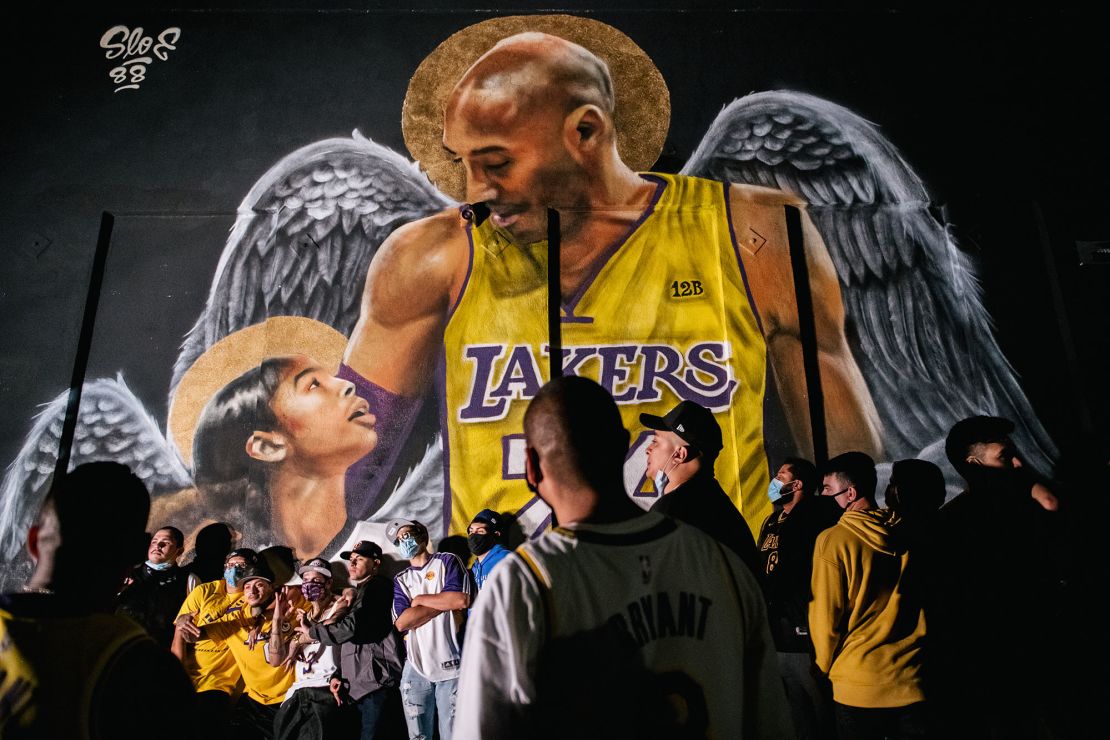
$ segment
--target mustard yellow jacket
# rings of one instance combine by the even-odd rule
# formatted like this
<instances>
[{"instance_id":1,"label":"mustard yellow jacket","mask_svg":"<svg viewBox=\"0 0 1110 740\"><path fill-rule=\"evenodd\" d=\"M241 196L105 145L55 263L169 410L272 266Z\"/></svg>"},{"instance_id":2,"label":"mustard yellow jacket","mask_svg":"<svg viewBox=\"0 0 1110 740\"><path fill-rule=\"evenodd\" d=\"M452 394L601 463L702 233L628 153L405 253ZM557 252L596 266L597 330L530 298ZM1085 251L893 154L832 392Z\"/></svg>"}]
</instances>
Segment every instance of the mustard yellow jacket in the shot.
<instances>
[{"instance_id":1,"label":"mustard yellow jacket","mask_svg":"<svg viewBox=\"0 0 1110 740\"><path fill-rule=\"evenodd\" d=\"M835 526L820 534L815 547L811 586L813 595L808 614L817 665L831 680L835 702L854 707L883 708L904 706L925 700L922 684L922 650L926 629L922 604L911 581L910 554L898 536L900 518L890 510L847 511Z\"/></svg>"}]
</instances>

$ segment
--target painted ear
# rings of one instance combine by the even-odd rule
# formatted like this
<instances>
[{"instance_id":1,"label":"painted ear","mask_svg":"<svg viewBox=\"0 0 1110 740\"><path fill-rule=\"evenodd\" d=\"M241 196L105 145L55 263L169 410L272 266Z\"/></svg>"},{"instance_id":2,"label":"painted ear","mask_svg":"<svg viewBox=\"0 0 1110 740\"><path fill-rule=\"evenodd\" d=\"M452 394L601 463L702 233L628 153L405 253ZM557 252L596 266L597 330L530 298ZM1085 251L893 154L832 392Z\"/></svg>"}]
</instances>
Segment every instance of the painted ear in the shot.
<instances>
[{"instance_id":1,"label":"painted ear","mask_svg":"<svg viewBox=\"0 0 1110 740\"><path fill-rule=\"evenodd\" d=\"M610 125L608 119L596 105L588 104L579 107L570 113L566 118L564 124L564 137L571 152L583 152L595 150L604 133Z\"/></svg>"},{"instance_id":2,"label":"painted ear","mask_svg":"<svg viewBox=\"0 0 1110 740\"><path fill-rule=\"evenodd\" d=\"M246 442L245 451L252 458L263 462L274 463L283 461L288 453L288 447L282 434L275 432L254 431Z\"/></svg>"}]
</instances>

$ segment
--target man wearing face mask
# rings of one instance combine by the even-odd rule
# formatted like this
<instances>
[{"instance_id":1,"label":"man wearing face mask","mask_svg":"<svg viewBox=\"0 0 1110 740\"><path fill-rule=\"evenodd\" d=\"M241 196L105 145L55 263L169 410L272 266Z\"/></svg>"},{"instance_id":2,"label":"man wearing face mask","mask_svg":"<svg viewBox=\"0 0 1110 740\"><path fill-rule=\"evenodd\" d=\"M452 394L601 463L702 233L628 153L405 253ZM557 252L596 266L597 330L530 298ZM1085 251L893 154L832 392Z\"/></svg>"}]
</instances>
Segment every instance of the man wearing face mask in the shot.
<instances>
[{"instance_id":1,"label":"man wearing face mask","mask_svg":"<svg viewBox=\"0 0 1110 740\"><path fill-rule=\"evenodd\" d=\"M276 601L272 619L267 661L272 666L281 666L293 671L295 679L275 717L275 735L278 740L308 740L348 734L350 715L342 710L342 702L331 689L332 679L338 675L339 658L337 649L320 643L307 634L311 625L334 623L350 609L350 600L332 591L332 573L329 561L322 558L313 558L301 564L297 571L301 579L300 591L309 604L306 612L297 611L294 620L296 626L292 635L282 634L281 625L286 617L281 598Z\"/></svg>"},{"instance_id":2,"label":"man wearing face mask","mask_svg":"<svg viewBox=\"0 0 1110 740\"><path fill-rule=\"evenodd\" d=\"M758 573L755 544L749 526L714 476L714 463L723 446L720 426L709 410L693 401L682 401L662 417L644 413L640 415L641 424L654 431L653 440L647 449L647 474L654 482L659 497L651 510L695 526L734 551L754 574Z\"/></svg>"},{"instance_id":3,"label":"man wearing face mask","mask_svg":"<svg viewBox=\"0 0 1110 740\"><path fill-rule=\"evenodd\" d=\"M393 588L388 578L379 575L383 554L379 546L365 539L356 543L352 550L341 552L340 557L347 562L349 578L356 588L350 611L333 623L302 624L297 629L298 634L327 646L337 646L339 669L329 682L333 693L354 703L360 717L360 737L364 740L372 740L379 725L386 721L387 703L399 686L404 660L404 646L399 633L393 627L391 616ZM306 597L311 598L312 592L306 592Z\"/></svg>"},{"instance_id":4,"label":"man wearing face mask","mask_svg":"<svg viewBox=\"0 0 1110 740\"><path fill-rule=\"evenodd\" d=\"M838 738L927 738L931 708L926 704L925 683L926 622L924 617L922 586L914 558L901 531L901 520L893 511L877 508L875 500L876 473L873 459L865 453L854 451L840 454L825 463L822 492L845 511L837 524L819 535L813 555L812 598L807 609L817 668L831 680Z\"/></svg>"},{"instance_id":5,"label":"man wearing face mask","mask_svg":"<svg viewBox=\"0 0 1110 740\"><path fill-rule=\"evenodd\" d=\"M462 561L454 553L429 553L427 529L419 521L395 520L387 524L386 535L398 549L402 557L410 561L411 566L394 577L393 617L396 630L406 634L407 656L401 682L401 694L410 738L432 738L437 710L440 740L450 740L454 715L461 654L460 633L472 595L471 581Z\"/></svg>"},{"instance_id":6,"label":"man wearing face mask","mask_svg":"<svg viewBox=\"0 0 1110 740\"><path fill-rule=\"evenodd\" d=\"M239 669L224 642L212 639L206 632L207 626L236 618L242 609L243 599L242 577L248 567L257 561L257 553L248 547L230 551L225 559L223 579L199 585L187 596L178 613L172 651L181 661L197 692L198 711L206 727L218 728L223 727L231 710L231 697L237 694L242 681Z\"/></svg>"},{"instance_id":7,"label":"man wearing face mask","mask_svg":"<svg viewBox=\"0 0 1110 740\"><path fill-rule=\"evenodd\" d=\"M815 542L819 534L836 523L842 511L832 499L816 496L821 479L815 466L808 460L790 457L785 459L768 487L768 497L774 508L761 527L758 543L760 566L760 582L768 608L768 615L784 686L799 740L832 736L831 702L827 682L818 679L808 625L807 606L811 596L810 582Z\"/></svg>"},{"instance_id":8,"label":"man wearing face mask","mask_svg":"<svg viewBox=\"0 0 1110 740\"><path fill-rule=\"evenodd\" d=\"M172 641L174 630L174 620L187 594L187 573L176 564L184 549L184 535L177 527L166 526L157 530L151 538L146 561L133 569L118 597L117 613L126 615L138 622L157 643L168 648Z\"/></svg>"},{"instance_id":9,"label":"man wearing face mask","mask_svg":"<svg viewBox=\"0 0 1110 740\"><path fill-rule=\"evenodd\" d=\"M471 569L475 584L479 592L494 567L511 551L500 543L502 522L501 515L489 509L483 509L473 519L468 528L468 548L476 557Z\"/></svg>"}]
</instances>

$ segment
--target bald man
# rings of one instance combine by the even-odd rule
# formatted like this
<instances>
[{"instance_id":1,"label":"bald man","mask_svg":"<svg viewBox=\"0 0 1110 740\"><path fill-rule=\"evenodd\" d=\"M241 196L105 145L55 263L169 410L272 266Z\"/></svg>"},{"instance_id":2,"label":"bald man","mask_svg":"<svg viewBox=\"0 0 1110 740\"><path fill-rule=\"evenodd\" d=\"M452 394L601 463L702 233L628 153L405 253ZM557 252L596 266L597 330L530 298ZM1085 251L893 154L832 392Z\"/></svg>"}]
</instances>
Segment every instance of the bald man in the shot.
<instances>
[{"instance_id":1,"label":"bald man","mask_svg":"<svg viewBox=\"0 0 1110 740\"><path fill-rule=\"evenodd\" d=\"M457 737L490 739L518 737L659 737L766 738L793 737L762 598L753 576L734 553L697 529L653 512L644 512L625 496L622 470L629 437L613 399L599 384L582 377L563 377L544 385L529 405L524 421L527 477L562 525L511 553L488 580L472 614L463 653L455 729Z\"/></svg>"},{"instance_id":2,"label":"bald man","mask_svg":"<svg viewBox=\"0 0 1110 740\"><path fill-rule=\"evenodd\" d=\"M489 209L451 209L400 228L384 244L368 270L361 315L345 356L388 414L424 391L440 353L452 532L462 532L479 509L516 510L530 500L523 481L523 442L519 433L526 403L541 387L548 366L546 208L561 211L560 285L565 372L594 377L617 399L629 427L641 412L661 415L683 399L711 408L724 432L725 448L716 466L717 478L754 528L767 514L768 467L763 448L763 403L768 353L795 438L803 450L811 446L802 359L783 206L792 202L782 192L671 175L635 173L621 160L616 147L613 88L606 65L586 49L553 36L529 32L505 39L474 63L452 91L445 110L444 148L466 169L468 201ZM831 260L811 222L803 218L817 327L832 449L879 450L879 418L845 340L839 285ZM624 478L642 481L647 433L634 441Z\"/></svg>"}]
</instances>

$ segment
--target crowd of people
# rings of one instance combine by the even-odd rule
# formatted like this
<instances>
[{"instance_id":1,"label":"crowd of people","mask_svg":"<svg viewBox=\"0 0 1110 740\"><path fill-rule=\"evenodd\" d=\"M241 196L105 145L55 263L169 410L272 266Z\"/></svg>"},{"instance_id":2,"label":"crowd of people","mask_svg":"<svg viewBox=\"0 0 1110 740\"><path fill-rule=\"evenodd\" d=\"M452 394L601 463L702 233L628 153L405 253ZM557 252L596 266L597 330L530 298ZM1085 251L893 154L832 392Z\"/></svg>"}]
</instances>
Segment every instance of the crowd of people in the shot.
<instances>
[{"instance_id":1,"label":"crowd of people","mask_svg":"<svg viewBox=\"0 0 1110 740\"><path fill-rule=\"evenodd\" d=\"M593 381L568 376L543 386L525 415L528 480L554 512L555 526L538 539L507 548L507 517L487 509L476 514L467 531L472 566L456 553L433 550L423 522L390 521L385 533L403 567L392 579L381 572L386 555L374 541L360 541L335 564L319 557L293 562L289 548L235 549L235 529L214 523L197 533L193 561L181 567L185 536L172 525L144 535L150 496L125 466L107 462L81 465L54 486L27 538L36 569L24 592L5 595L0 603L0 724L4 737L130 737L159 722L162 736L251 738L772 737L776 738L1087 737L1095 691L1088 670L1100 641L1080 638L1089 586L1079 566L1085 541L1066 490L1023 467L1006 419L974 416L953 426L945 451L967 488L945 505L945 479L938 467L921 459L896 462L880 509L875 462L862 452L845 452L818 467L801 457L784 459L766 492L774 507L755 537L713 477L722 434L709 410L685 401L663 417L644 414L641 420L655 435L646 457L661 498L645 513L624 492L622 465L629 438L612 397ZM145 540L146 562L131 563Z\"/></svg>"}]
</instances>

